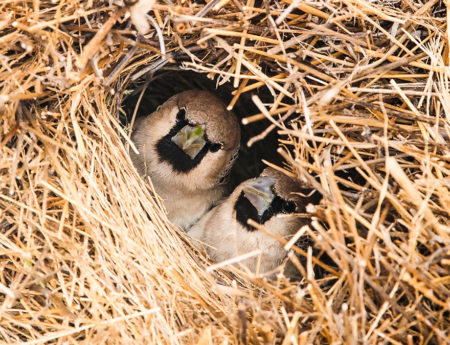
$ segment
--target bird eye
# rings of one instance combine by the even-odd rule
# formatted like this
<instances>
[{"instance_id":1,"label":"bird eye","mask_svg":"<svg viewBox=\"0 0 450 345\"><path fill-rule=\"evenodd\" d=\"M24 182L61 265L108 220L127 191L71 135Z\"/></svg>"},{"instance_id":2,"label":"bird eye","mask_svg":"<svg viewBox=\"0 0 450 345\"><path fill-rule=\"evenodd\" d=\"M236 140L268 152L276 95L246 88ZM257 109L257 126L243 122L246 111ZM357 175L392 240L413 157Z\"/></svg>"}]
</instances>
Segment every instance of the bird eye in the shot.
<instances>
[{"instance_id":1,"label":"bird eye","mask_svg":"<svg viewBox=\"0 0 450 345\"><path fill-rule=\"evenodd\" d=\"M223 146L223 144L221 143L213 143L212 145L211 143L210 150L212 152L216 152L220 150Z\"/></svg>"},{"instance_id":2,"label":"bird eye","mask_svg":"<svg viewBox=\"0 0 450 345\"><path fill-rule=\"evenodd\" d=\"M282 205L282 209L284 213L291 213L295 212L296 208L296 206L294 202L290 201L284 201Z\"/></svg>"},{"instance_id":3,"label":"bird eye","mask_svg":"<svg viewBox=\"0 0 450 345\"><path fill-rule=\"evenodd\" d=\"M177 121L184 121L187 119L185 118L186 112L186 108L182 107L184 108L180 108L178 112L176 117L177 119Z\"/></svg>"}]
</instances>

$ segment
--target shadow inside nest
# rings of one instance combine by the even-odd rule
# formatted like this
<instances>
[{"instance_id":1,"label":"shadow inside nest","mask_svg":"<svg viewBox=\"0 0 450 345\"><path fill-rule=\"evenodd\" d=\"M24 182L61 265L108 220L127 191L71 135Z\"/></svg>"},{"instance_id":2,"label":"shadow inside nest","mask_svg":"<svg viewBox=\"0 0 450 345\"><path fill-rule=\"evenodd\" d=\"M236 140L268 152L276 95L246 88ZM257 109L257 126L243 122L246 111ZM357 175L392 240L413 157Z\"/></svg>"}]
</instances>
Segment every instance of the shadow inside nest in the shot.
<instances>
[{"instance_id":1,"label":"shadow inside nest","mask_svg":"<svg viewBox=\"0 0 450 345\"><path fill-rule=\"evenodd\" d=\"M120 120L124 126L129 125L142 90L146 88L135 117L145 116L155 111L157 107L165 102L172 96L183 91L193 89L208 90L220 98L225 104L229 104L233 96L231 91L235 90L230 82L217 86L217 80L208 78L205 74L168 67L161 70L158 74L154 75L151 81L145 81L131 86L130 91L122 103L127 116L122 116ZM234 165L231 173L230 184L231 190L244 180L258 176L266 166L262 161L263 159L280 166L284 163L276 151L278 147L278 135L275 129L262 140L255 143L249 148L246 143L253 137L263 132L270 123L266 120L262 120L245 126L241 125L241 144L238 158ZM251 100L251 93L244 93L239 98L233 109L233 111L239 120L246 117L260 112ZM263 101L272 102L272 96L266 87L257 88L258 95Z\"/></svg>"}]
</instances>

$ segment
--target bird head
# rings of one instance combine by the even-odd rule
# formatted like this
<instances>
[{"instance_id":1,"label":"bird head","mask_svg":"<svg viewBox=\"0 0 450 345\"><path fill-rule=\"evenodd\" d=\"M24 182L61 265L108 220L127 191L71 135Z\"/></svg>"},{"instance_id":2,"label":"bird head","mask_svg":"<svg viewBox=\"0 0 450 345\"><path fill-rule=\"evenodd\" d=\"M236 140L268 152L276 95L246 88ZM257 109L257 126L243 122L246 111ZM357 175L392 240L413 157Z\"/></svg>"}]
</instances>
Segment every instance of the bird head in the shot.
<instances>
[{"instance_id":1,"label":"bird head","mask_svg":"<svg viewBox=\"0 0 450 345\"><path fill-rule=\"evenodd\" d=\"M173 184L192 189L208 189L215 185L227 175L239 148L240 138L240 127L237 119L233 113L227 110L223 102L210 92L198 90L189 90L173 96L150 115L137 124L133 139L142 155L141 164L137 164L139 170L139 165L143 166L140 171L154 178L170 179Z\"/></svg>"},{"instance_id":2,"label":"bird head","mask_svg":"<svg viewBox=\"0 0 450 345\"><path fill-rule=\"evenodd\" d=\"M259 177L244 182L236 188L235 193L236 200L234 207L237 221L249 231L257 230L247 223L249 219L265 226L270 230L282 236L294 233L305 220L297 215L301 212L306 212L306 205L311 202L317 202L317 197L312 189L304 185L292 178L271 168L266 168Z\"/></svg>"}]
</instances>

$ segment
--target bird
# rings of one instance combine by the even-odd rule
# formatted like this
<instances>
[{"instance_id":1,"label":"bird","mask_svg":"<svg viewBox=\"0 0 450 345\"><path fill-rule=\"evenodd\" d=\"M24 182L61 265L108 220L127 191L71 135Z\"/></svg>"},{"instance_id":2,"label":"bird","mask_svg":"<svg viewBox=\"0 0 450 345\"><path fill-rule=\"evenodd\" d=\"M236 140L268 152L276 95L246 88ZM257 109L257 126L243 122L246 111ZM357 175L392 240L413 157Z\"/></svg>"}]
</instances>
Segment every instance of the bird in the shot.
<instances>
[{"instance_id":1,"label":"bird","mask_svg":"<svg viewBox=\"0 0 450 345\"><path fill-rule=\"evenodd\" d=\"M139 153L130 152L132 162L141 176L149 176L156 192L162 199L170 221L184 232L227 193L228 176L233 163L237 157L240 145L240 125L233 112L227 110L225 104L211 92L203 90L187 90L171 97L148 116L138 118L134 126L131 138Z\"/></svg>"},{"instance_id":2,"label":"bird","mask_svg":"<svg viewBox=\"0 0 450 345\"><path fill-rule=\"evenodd\" d=\"M307 214L306 207L310 202L314 204L318 203L320 196L312 187L305 183L296 180L273 168L268 167L261 173L259 177L247 180L238 185L228 198L213 208L207 213L188 231L188 235L193 239L196 246L206 251L211 260L215 262L222 262L259 249L261 254L239 261L253 273L265 274L274 270L286 259L287 253L280 241L257 229L247 222L251 219L272 233L287 240L293 236L302 226L310 222L309 218L300 217L299 213Z\"/></svg>"}]
</instances>

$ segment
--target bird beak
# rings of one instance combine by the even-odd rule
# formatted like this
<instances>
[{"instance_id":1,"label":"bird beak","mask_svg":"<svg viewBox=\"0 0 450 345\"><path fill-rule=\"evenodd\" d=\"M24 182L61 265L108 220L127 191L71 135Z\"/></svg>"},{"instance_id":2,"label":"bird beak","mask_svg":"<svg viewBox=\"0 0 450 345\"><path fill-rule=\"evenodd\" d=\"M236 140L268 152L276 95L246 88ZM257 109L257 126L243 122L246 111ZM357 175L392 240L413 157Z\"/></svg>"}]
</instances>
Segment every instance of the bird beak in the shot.
<instances>
[{"instance_id":1,"label":"bird beak","mask_svg":"<svg viewBox=\"0 0 450 345\"><path fill-rule=\"evenodd\" d=\"M243 189L244 195L250 202L255 208L258 212L258 216L262 216L265 211L269 208L275 196L272 190L272 188L276 181L274 178L268 177L262 176L264 177L259 177L254 180L248 182Z\"/></svg>"},{"instance_id":2,"label":"bird beak","mask_svg":"<svg viewBox=\"0 0 450 345\"><path fill-rule=\"evenodd\" d=\"M188 125L184 126L176 135L171 138L172 143L173 142L180 148L192 159L194 159L206 144L205 135L205 130L206 126L203 124L195 126Z\"/></svg>"}]
</instances>

